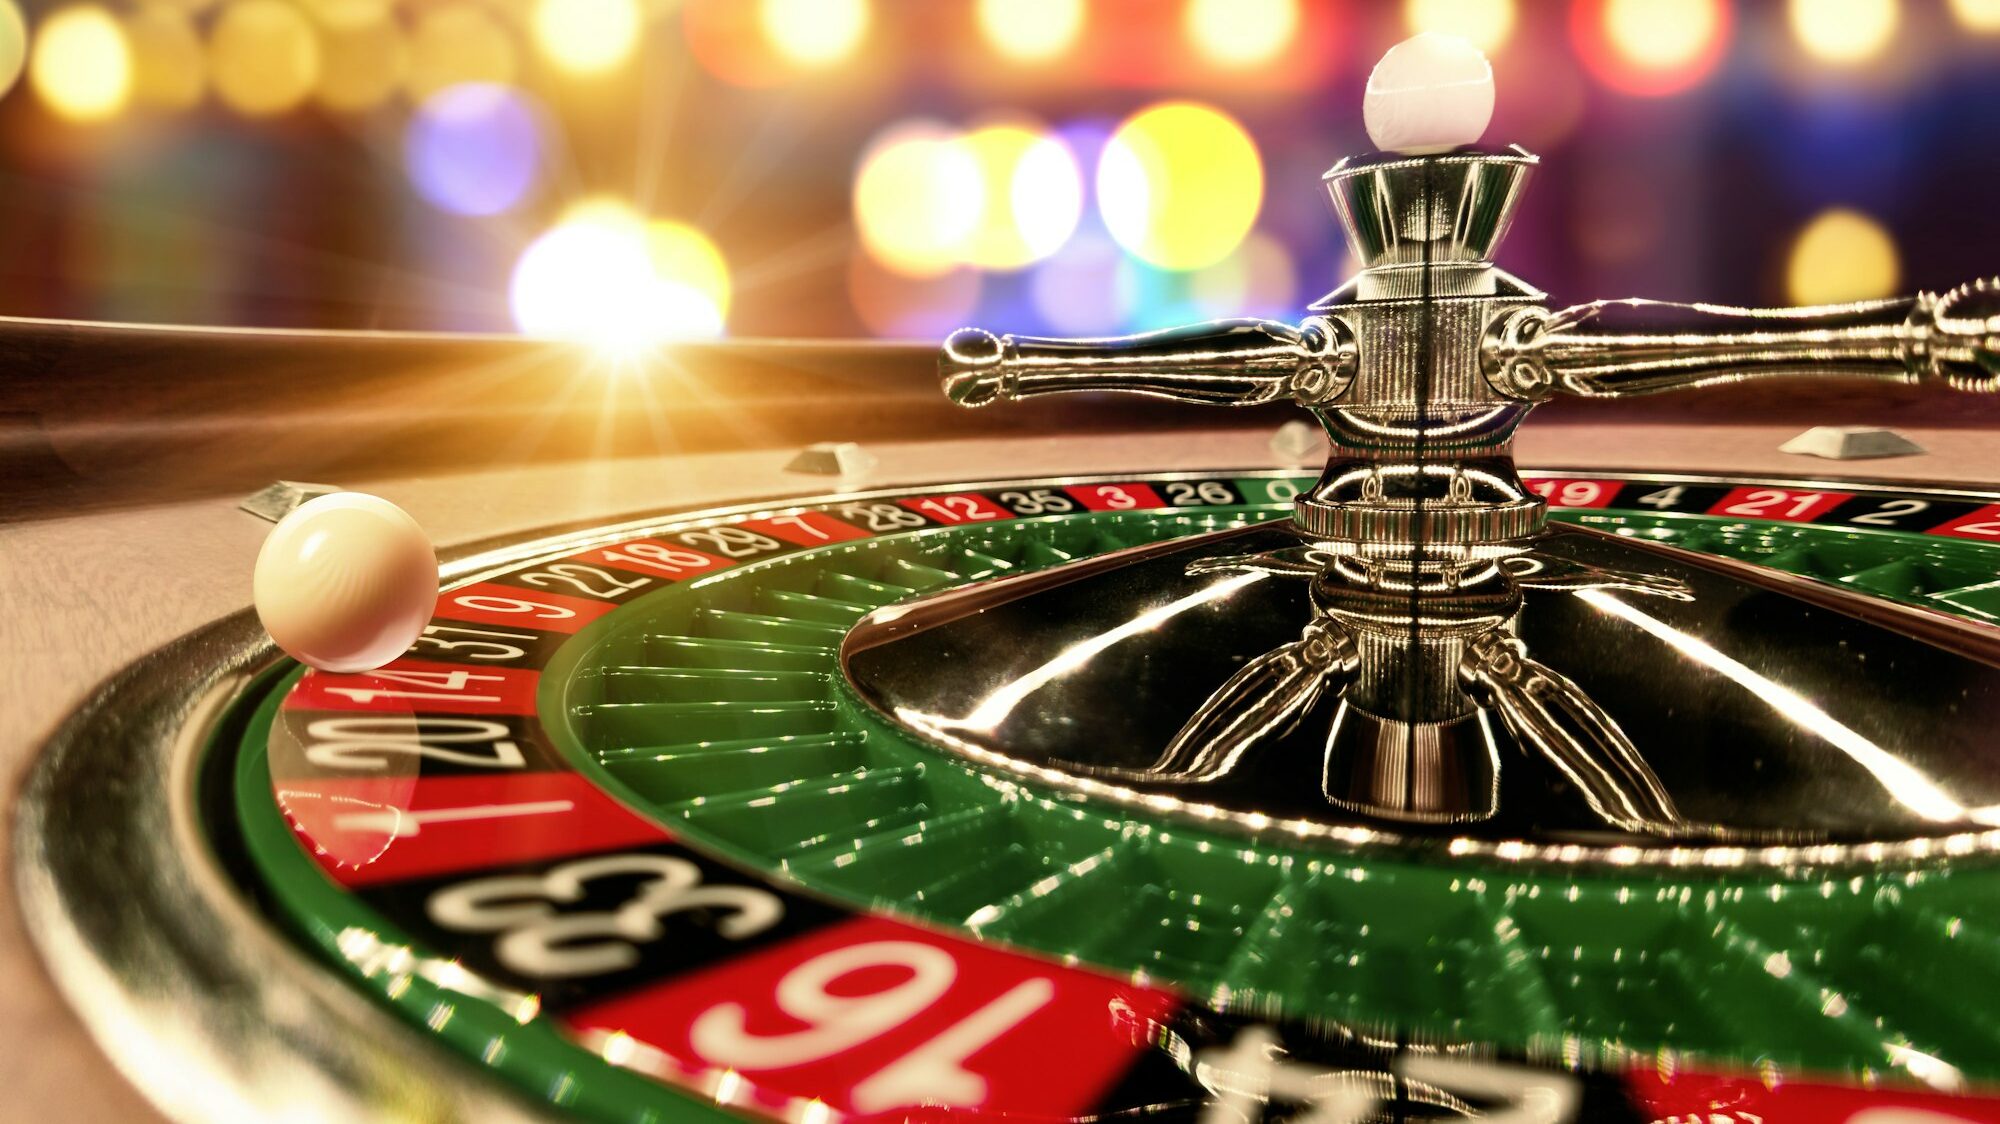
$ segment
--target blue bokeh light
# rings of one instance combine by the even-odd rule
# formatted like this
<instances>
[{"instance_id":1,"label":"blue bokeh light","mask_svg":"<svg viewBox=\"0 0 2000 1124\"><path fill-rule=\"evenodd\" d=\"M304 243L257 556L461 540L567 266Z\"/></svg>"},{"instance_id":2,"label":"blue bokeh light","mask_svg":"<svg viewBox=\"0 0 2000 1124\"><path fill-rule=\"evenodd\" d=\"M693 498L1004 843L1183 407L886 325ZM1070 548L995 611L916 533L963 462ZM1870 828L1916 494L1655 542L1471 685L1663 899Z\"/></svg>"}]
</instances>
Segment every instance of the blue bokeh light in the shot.
<instances>
[{"instance_id":1,"label":"blue bokeh light","mask_svg":"<svg viewBox=\"0 0 2000 1124\"><path fill-rule=\"evenodd\" d=\"M469 83L450 87L430 97L414 114L405 135L404 152L408 172L421 195L437 207L457 214L479 216L503 213L521 202L536 183L542 145L536 112L523 94L504 85Z\"/></svg>"}]
</instances>

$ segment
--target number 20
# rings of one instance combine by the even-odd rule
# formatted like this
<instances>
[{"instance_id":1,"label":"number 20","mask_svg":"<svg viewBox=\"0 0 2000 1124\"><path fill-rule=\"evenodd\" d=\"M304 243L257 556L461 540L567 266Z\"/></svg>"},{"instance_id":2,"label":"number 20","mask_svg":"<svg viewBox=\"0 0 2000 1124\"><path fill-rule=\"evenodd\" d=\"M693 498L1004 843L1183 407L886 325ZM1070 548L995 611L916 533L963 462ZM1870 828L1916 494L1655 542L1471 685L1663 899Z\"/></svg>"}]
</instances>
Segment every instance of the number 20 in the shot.
<instances>
[{"instance_id":1,"label":"number 20","mask_svg":"<svg viewBox=\"0 0 2000 1124\"><path fill-rule=\"evenodd\" d=\"M456 764L490 768L518 769L525 765L526 758L504 724L481 720L423 716L417 717L387 716L327 718L307 725L305 757L320 766L376 771L386 768L389 754L402 754ZM488 751L482 754L451 746L482 746Z\"/></svg>"}]
</instances>

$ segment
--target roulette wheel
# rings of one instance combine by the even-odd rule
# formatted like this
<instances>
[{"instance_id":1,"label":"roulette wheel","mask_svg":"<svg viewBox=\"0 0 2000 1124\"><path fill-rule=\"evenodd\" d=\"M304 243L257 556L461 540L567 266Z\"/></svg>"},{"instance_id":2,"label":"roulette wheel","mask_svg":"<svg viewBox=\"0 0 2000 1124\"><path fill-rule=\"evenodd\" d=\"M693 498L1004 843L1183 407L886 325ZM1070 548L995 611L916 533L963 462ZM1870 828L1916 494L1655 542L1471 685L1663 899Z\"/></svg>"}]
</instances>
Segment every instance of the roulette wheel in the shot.
<instances>
[{"instance_id":1,"label":"roulette wheel","mask_svg":"<svg viewBox=\"0 0 2000 1124\"><path fill-rule=\"evenodd\" d=\"M1492 260L1537 161L1524 150L1451 145L1340 161L1325 183L1361 270L1296 323L1236 319L1112 340L1040 339L966 328L935 347L720 344L680 355L692 369L779 368L823 397L903 402L915 371L935 401L884 411L881 482L830 489L718 462L699 503L561 515L574 494L473 497L558 513L446 553L436 607L402 656L372 671L323 672L284 657L245 610L198 627L108 679L41 746L16 812L13 860L22 912L45 971L112 1062L168 1114L631 1119L2000 1121L2000 1030L1984 998L2000 980L2000 780L1990 734L2000 698L2000 473L1978 443L1904 467L1933 479L1771 471L1736 435L1689 423L1703 468L1671 434L1620 448L1563 422L1571 401L1709 388L1812 400L1834 379L1923 400L2000 385L2000 298L1988 283L1869 304L1766 310L1636 301L1557 306ZM1072 391L1312 413L1329 439L1323 466L1272 467L1262 427L1189 438L1172 406L1132 409L1117 436L982 442L941 428ZM264 341L14 323L27 355L98 349L192 367ZM449 358L494 342L295 336L282 349Z\"/></svg>"}]
</instances>

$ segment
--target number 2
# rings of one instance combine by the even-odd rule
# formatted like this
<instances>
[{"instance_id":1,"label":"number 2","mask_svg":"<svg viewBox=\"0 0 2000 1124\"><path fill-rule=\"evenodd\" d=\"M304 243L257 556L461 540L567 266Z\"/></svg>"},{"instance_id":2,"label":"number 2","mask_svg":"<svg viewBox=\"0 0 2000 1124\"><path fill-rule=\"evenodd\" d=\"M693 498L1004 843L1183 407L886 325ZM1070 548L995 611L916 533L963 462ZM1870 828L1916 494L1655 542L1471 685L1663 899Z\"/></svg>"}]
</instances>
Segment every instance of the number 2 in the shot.
<instances>
[{"instance_id":1,"label":"number 2","mask_svg":"<svg viewBox=\"0 0 2000 1124\"><path fill-rule=\"evenodd\" d=\"M1876 511L1853 517L1851 522L1859 524L1896 527L1901 519L1922 513L1930 508L1928 502L1911 499L1897 499L1884 502Z\"/></svg>"}]
</instances>

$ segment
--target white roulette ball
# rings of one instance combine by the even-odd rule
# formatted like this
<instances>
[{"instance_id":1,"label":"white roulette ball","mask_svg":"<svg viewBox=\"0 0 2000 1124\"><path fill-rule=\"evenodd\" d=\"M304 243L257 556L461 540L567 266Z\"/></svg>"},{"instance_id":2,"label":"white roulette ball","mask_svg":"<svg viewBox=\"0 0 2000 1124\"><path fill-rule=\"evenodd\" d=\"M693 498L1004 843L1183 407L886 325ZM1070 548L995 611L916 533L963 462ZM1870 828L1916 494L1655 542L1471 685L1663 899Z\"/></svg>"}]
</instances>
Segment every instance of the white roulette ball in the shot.
<instances>
[{"instance_id":1,"label":"white roulette ball","mask_svg":"<svg viewBox=\"0 0 2000 1124\"><path fill-rule=\"evenodd\" d=\"M422 632L435 607L439 586L436 554L425 532L406 512L378 496L342 491L312 499L290 512L273 528L262 547L255 566L253 600L260 620L278 646L298 661L326 672L371 671L400 657Z\"/></svg>"},{"instance_id":2,"label":"white roulette ball","mask_svg":"<svg viewBox=\"0 0 2000 1124\"><path fill-rule=\"evenodd\" d=\"M1414 155L1443 152L1477 142L1491 120L1495 102L1495 86L1491 67L1483 52L1462 37L1426 31L1391 47L1371 73L1364 97L1364 122L1371 140L1383 151Z\"/></svg>"}]
</instances>

